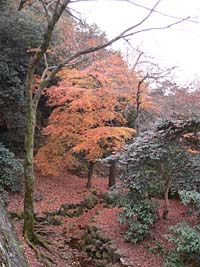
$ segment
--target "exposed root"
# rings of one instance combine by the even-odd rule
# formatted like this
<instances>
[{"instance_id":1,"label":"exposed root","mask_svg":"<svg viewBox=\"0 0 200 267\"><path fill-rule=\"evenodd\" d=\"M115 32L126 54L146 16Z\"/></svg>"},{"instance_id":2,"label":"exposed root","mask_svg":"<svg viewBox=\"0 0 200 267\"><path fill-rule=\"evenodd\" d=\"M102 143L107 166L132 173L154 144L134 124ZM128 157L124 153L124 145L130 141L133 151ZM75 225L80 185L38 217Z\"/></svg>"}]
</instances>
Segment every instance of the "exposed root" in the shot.
<instances>
[{"instance_id":1,"label":"exposed root","mask_svg":"<svg viewBox=\"0 0 200 267\"><path fill-rule=\"evenodd\" d=\"M46 225L47 224L38 223L40 224L35 225L35 234L41 236L51 236L55 235L55 231L51 230L47 230L45 229ZM46 240L46 243L51 244L51 242Z\"/></svg>"},{"instance_id":2,"label":"exposed root","mask_svg":"<svg viewBox=\"0 0 200 267\"><path fill-rule=\"evenodd\" d=\"M40 237L40 236L35 234L35 238L34 236L35 241L34 242L42 247L52 254L53 254L53 252L48 245L49 243L50 245L50 241L46 241L41 238Z\"/></svg>"},{"instance_id":3,"label":"exposed root","mask_svg":"<svg viewBox=\"0 0 200 267\"><path fill-rule=\"evenodd\" d=\"M28 237L25 235L24 237L27 243L35 253L38 259L47 267L52 267L52 264L54 264L55 266L56 262L54 260L37 248L36 245L38 245L42 247L48 251L48 252L52 254L52 251L47 244L47 242L43 240L37 235L35 233L34 237L34 241L30 241Z\"/></svg>"}]
</instances>

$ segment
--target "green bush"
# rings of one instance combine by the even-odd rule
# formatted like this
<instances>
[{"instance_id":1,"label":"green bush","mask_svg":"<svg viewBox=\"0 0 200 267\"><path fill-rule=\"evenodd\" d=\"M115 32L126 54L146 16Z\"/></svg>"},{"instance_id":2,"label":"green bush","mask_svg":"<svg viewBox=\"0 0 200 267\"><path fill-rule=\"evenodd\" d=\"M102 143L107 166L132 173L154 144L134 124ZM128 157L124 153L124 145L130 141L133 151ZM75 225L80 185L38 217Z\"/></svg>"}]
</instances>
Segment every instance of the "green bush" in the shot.
<instances>
[{"instance_id":1,"label":"green bush","mask_svg":"<svg viewBox=\"0 0 200 267\"><path fill-rule=\"evenodd\" d=\"M187 223L183 222L176 225L170 228L172 233L167 236L168 241L172 242L174 245L174 249L169 251L164 263L164 267L184 267L182 266L189 267L189 266L196 267L200 267L200 224L199 226L200 220L200 193L194 190L189 191L183 190L179 192L180 199L184 205L193 204L194 208L193 209L197 211L198 215L198 224L193 227L189 226Z\"/></svg>"},{"instance_id":2,"label":"green bush","mask_svg":"<svg viewBox=\"0 0 200 267\"><path fill-rule=\"evenodd\" d=\"M158 220L158 214L157 210L158 208L158 204L149 200L141 200L131 205L129 204L123 208L123 212L119 213L119 222L128 224L128 230L125 232L124 237L126 241L136 243L141 241L148 236L149 236L152 225Z\"/></svg>"},{"instance_id":3,"label":"green bush","mask_svg":"<svg viewBox=\"0 0 200 267\"><path fill-rule=\"evenodd\" d=\"M200 193L194 190L189 191L183 190L179 192L179 195L183 204L186 205L190 204L191 202L194 206L194 210L196 210L198 214L198 224L200 224Z\"/></svg>"},{"instance_id":4,"label":"green bush","mask_svg":"<svg viewBox=\"0 0 200 267\"><path fill-rule=\"evenodd\" d=\"M168 255L165 260L164 266L167 267L179 267L188 266L199 267L200 265L200 227L198 226L192 227L188 225L188 224L184 222L185 223L180 223L170 228L172 232L172 234L167 236L168 241L173 242L174 244L174 249L170 251L169 251Z\"/></svg>"},{"instance_id":5,"label":"green bush","mask_svg":"<svg viewBox=\"0 0 200 267\"><path fill-rule=\"evenodd\" d=\"M148 189L147 185L143 180L137 183L132 182L128 183L128 189L125 184L120 188L110 191L104 195L104 199L108 204L112 204L114 206L122 207L124 211L119 213L119 223L128 225L128 230L124 234L124 238L126 241L136 243L141 241L150 234L151 228L154 223L159 219L158 210L159 204L148 199L147 198L147 189Z\"/></svg>"},{"instance_id":6,"label":"green bush","mask_svg":"<svg viewBox=\"0 0 200 267\"><path fill-rule=\"evenodd\" d=\"M175 252L177 251L172 251L170 250L167 255L165 259L164 264L163 266L166 267L184 267L184 263L179 254L180 253ZM189 267L188 265L187 267Z\"/></svg>"},{"instance_id":7,"label":"green bush","mask_svg":"<svg viewBox=\"0 0 200 267\"><path fill-rule=\"evenodd\" d=\"M119 207L123 207L129 204L131 204L135 203L136 199L135 195L131 192L122 192L116 189L112 190L111 190L105 193L103 197L105 202L110 205Z\"/></svg>"},{"instance_id":8,"label":"green bush","mask_svg":"<svg viewBox=\"0 0 200 267\"><path fill-rule=\"evenodd\" d=\"M0 144L0 188L4 190L9 190L13 192L17 192L20 191L22 184L22 165L19 160L15 159L14 154L7 149L1 142Z\"/></svg>"},{"instance_id":9,"label":"green bush","mask_svg":"<svg viewBox=\"0 0 200 267\"><path fill-rule=\"evenodd\" d=\"M128 225L128 229L124 235L124 239L129 242L137 243L141 241L145 238L150 235L151 228L154 223L158 220L158 203L153 202L147 199L147 187L146 183L142 182L138 183L131 182L129 185L129 192L123 195L123 197L119 203L123 204L123 212L119 212L119 222Z\"/></svg>"},{"instance_id":10,"label":"green bush","mask_svg":"<svg viewBox=\"0 0 200 267\"><path fill-rule=\"evenodd\" d=\"M149 246L147 246L148 251L153 254L160 256L166 255L165 254L166 250L162 243L158 242L160 241L155 240L154 243L153 247L152 244Z\"/></svg>"}]
</instances>

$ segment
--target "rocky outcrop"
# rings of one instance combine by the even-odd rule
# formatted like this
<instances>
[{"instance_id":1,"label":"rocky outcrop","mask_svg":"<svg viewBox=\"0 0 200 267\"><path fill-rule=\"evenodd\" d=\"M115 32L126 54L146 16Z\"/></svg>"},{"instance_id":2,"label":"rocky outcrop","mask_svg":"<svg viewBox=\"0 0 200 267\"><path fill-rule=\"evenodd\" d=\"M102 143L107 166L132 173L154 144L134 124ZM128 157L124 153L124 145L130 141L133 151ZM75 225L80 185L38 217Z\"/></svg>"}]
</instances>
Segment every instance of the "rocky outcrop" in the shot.
<instances>
[{"instance_id":1,"label":"rocky outcrop","mask_svg":"<svg viewBox=\"0 0 200 267\"><path fill-rule=\"evenodd\" d=\"M120 263L121 254L113 244L111 240L103 235L101 229L93 225L88 225L88 226L85 230L85 232L81 238L82 240L80 244L80 248L84 251L87 252L88 255L94 259L95 259L96 265L96 266L100 267L107 266L113 266L114 263L116 267L117 266L121 266Z\"/></svg>"},{"instance_id":2,"label":"rocky outcrop","mask_svg":"<svg viewBox=\"0 0 200 267\"><path fill-rule=\"evenodd\" d=\"M14 229L10 220L7 213L4 208L2 202L0 202L0 267L27 267L28 265L24 255L23 254L23 250L21 245L20 244L14 231Z\"/></svg>"}]
</instances>

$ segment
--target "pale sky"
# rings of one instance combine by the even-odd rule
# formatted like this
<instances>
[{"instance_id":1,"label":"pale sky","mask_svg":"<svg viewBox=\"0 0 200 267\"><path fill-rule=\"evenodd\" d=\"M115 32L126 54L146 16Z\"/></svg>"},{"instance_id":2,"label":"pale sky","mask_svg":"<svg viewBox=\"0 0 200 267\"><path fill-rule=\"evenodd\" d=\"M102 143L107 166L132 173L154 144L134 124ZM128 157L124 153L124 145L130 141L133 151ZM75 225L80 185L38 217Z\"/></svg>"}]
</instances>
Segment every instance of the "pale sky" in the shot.
<instances>
[{"instance_id":1,"label":"pale sky","mask_svg":"<svg viewBox=\"0 0 200 267\"><path fill-rule=\"evenodd\" d=\"M135 47L139 46L141 50L142 50L155 58L155 59L161 66L168 67L178 66L177 78L184 81L190 80L191 81L200 77L200 0L162 0L155 10L173 16L184 18L190 16L195 21L199 21L199 23L188 22L184 22L169 29L165 30L159 30L142 33L135 35L130 40L131 44ZM131 1L138 4L151 8L157 2L154 0L130 0L129 2L116 0L98 0L94 1L81 1L73 4L72 8L81 12L82 18L86 18L88 23L95 23L105 32L110 39L125 29L139 22L149 12L143 8L137 7L130 3ZM143 28L158 27L167 25L177 21L177 19L174 19L155 13L145 22ZM115 47L125 52L124 42L118 42Z\"/></svg>"}]
</instances>

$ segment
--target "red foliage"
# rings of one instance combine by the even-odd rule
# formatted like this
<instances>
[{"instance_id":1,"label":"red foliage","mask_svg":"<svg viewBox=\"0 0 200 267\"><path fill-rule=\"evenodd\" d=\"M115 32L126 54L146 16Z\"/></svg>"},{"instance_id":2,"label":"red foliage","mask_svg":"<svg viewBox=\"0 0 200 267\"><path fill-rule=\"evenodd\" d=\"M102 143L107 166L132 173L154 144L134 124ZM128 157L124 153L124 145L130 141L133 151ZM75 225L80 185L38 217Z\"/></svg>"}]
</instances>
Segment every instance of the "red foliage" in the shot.
<instances>
[{"instance_id":1,"label":"red foliage","mask_svg":"<svg viewBox=\"0 0 200 267\"><path fill-rule=\"evenodd\" d=\"M138 79L136 73L130 71L127 64L119 53L114 52L110 52L109 56L94 61L86 68L82 70L72 69L68 69L62 70L59 74L61 81L58 86L49 88L46 92L49 98L48 105L55 107L50 117L48 126L43 130L43 134L47 136L47 143L39 149L35 159L37 167L45 174L57 175L61 169L66 168L69 170L79 168L80 162L73 157L73 153L79 154L79 158L95 162L97 158L103 157L113 152L123 146L126 140L133 136L134 131L126 127L126 119L130 106L134 106L137 89ZM151 104L146 93L146 86L144 83L140 98L142 108L151 108Z\"/></svg>"},{"instance_id":2,"label":"red foliage","mask_svg":"<svg viewBox=\"0 0 200 267\"><path fill-rule=\"evenodd\" d=\"M99 89L97 85L98 80L84 71L80 71L73 69L63 71L59 74L62 80L58 87L51 88L46 92L49 96L49 105L57 107L53 111L49 119L49 125L45 128L43 132L47 137L47 144L40 148L36 156L36 161L37 167L41 170L43 174L57 174L60 169L65 168L72 169L77 167L78 162L72 157L73 147L77 146L75 150L78 152L78 145L81 144L81 150L84 145L88 145L88 134L95 131L95 136L96 140L91 140L90 145L87 149L87 155L86 159L95 159L102 156L107 152L111 152L111 148L115 149L124 144L125 140L130 137L134 130L126 128L121 129L111 126L117 124L122 126L127 121L122 113L128 101L125 95L123 102L121 100L122 94L111 88L106 87L102 85ZM109 131L112 145L108 145ZM104 147L99 144L103 141L104 134ZM107 141L107 147L105 145Z\"/></svg>"}]
</instances>

